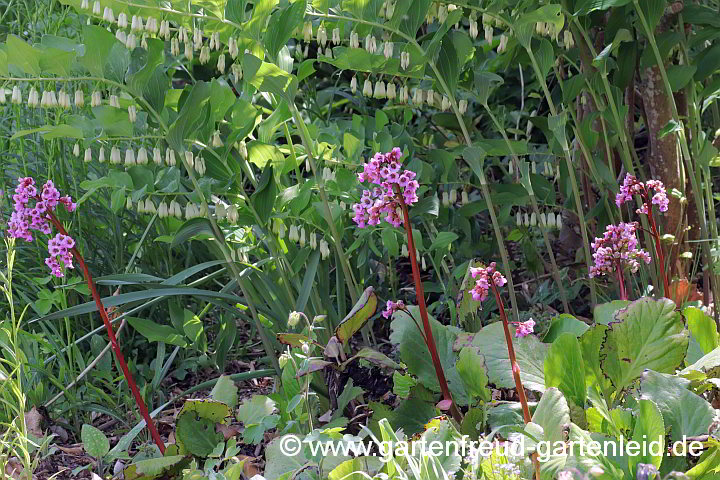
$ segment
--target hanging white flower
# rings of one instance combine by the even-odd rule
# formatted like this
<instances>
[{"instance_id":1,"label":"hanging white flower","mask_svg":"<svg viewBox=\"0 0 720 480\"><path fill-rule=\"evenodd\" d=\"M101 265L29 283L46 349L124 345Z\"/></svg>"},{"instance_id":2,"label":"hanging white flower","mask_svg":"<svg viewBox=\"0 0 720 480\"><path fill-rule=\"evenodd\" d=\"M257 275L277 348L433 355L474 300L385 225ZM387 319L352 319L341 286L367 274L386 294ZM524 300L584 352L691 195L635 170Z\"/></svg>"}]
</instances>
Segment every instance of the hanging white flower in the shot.
<instances>
[{"instance_id":1,"label":"hanging white flower","mask_svg":"<svg viewBox=\"0 0 720 480\"><path fill-rule=\"evenodd\" d=\"M22 95L20 90L18 86L13 86L11 98L11 103L16 104L21 104L22 102Z\"/></svg>"},{"instance_id":2,"label":"hanging white flower","mask_svg":"<svg viewBox=\"0 0 720 480\"><path fill-rule=\"evenodd\" d=\"M451 105L450 102L449 98L447 96L443 95L441 103L441 110L446 111L450 108Z\"/></svg>"},{"instance_id":3,"label":"hanging white flower","mask_svg":"<svg viewBox=\"0 0 720 480\"><path fill-rule=\"evenodd\" d=\"M328 242L324 239L324 238L320 240L320 243L319 248L320 246L321 259L325 260L325 259L329 258L330 254L330 251Z\"/></svg>"},{"instance_id":4,"label":"hanging white flower","mask_svg":"<svg viewBox=\"0 0 720 480\"><path fill-rule=\"evenodd\" d=\"M137 156L137 164L140 165L146 165L148 162L148 157L146 148L144 146L139 148Z\"/></svg>"},{"instance_id":5,"label":"hanging white flower","mask_svg":"<svg viewBox=\"0 0 720 480\"><path fill-rule=\"evenodd\" d=\"M373 95L375 98L381 99L386 97L386 93L385 84L383 81L377 81L375 85L375 87Z\"/></svg>"},{"instance_id":6,"label":"hanging white flower","mask_svg":"<svg viewBox=\"0 0 720 480\"><path fill-rule=\"evenodd\" d=\"M199 50L202 46L203 42L203 30L200 28L196 28L193 32L193 40L194 48L195 50Z\"/></svg>"},{"instance_id":7,"label":"hanging white flower","mask_svg":"<svg viewBox=\"0 0 720 480\"><path fill-rule=\"evenodd\" d=\"M493 27L489 25L485 25L484 28L484 32L485 40L488 44L492 44L493 40Z\"/></svg>"},{"instance_id":8,"label":"hanging white flower","mask_svg":"<svg viewBox=\"0 0 720 480\"><path fill-rule=\"evenodd\" d=\"M120 98L116 95L110 95L109 100L109 105L116 108L120 108L119 99Z\"/></svg>"},{"instance_id":9,"label":"hanging white flower","mask_svg":"<svg viewBox=\"0 0 720 480\"><path fill-rule=\"evenodd\" d=\"M135 123L137 118L137 110L135 105L132 105L128 106L128 114L130 123Z\"/></svg>"},{"instance_id":10,"label":"hanging white flower","mask_svg":"<svg viewBox=\"0 0 720 480\"><path fill-rule=\"evenodd\" d=\"M85 149L84 156L84 162L91 162L92 160L92 152L90 147L89 147Z\"/></svg>"},{"instance_id":11,"label":"hanging white flower","mask_svg":"<svg viewBox=\"0 0 720 480\"><path fill-rule=\"evenodd\" d=\"M365 43L365 47L368 52L372 54L376 52L377 48L376 39L373 35L367 35L366 38Z\"/></svg>"},{"instance_id":12,"label":"hanging white flower","mask_svg":"<svg viewBox=\"0 0 720 480\"><path fill-rule=\"evenodd\" d=\"M104 147L101 146L99 150L99 157L98 159L99 163L103 163L106 161L105 156L105 152Z\"/></svg>"},{"instance_id":13,"label":"hanging white flower","mask_svg":"<svg viewBox=\"0 0 720 480\"><path fill-rule=\"evenodd\" d=\"M103 20L108 22L111 23L115 23L115 20L112 8L108 7L105 7L103 13Z\"/></svg>"},{"instance_id":14,"label":"hanging white flower","mask_svg":"<svg viewBox=\"0 0 720 480\"><path fill-rule=\"evenodd\" d=\"M355 75L354 75L351 80L350 85L351 91L353 94L356 93L357 89L357 79Z\"/></svg>"},{"instance_id":15,"label":"hanging white flower","mask_svg":"<svg viewBox=\"0 0 720 480\"><path fill-rule=\"evenodd\" d=\"M500 41L497 50L498 54L501 54L505 52L507 48L508 38L508 36L503 33L502 35L501 33Z\"/></svg>"},{"instance_id":16,"label":"hanging white flower","mask_svg":"<svg viewBox=\"0 0 720 480\"><path fill-rule=\"evenodd\" d=\"M401 69L405 70L409 67L410 63L410 53L407 51L402 51L401 54L400 59L400 63Z\"/></svg>"},{"instance_id":17,"label":"hanging white flower","mask_svg":"<svg viewBox=\"0 0 720 480\"><path fill-rule=\"evenodd\" d=\"M135 157L134 150L130 148L127 148L125 152L125 159L124 163L126 167L129 166L135 165L136 163Z\"/></svg>"},{"instance_id":18,"label":"hanging white flower","mask_svg":"<svg viewBox=\"0 0 720 480\"><path fill-rule=\"evenodd\" d=\"M461 99L458 103L458 110L461 115L463 115L467 112L468 106L468 101L465 99Z\"/></svg>"},{"instance_id":19,"label":"hanging white flower","mask_svg":"<svg viewBox=\"0 0 720 480\"><path fill-rule=\"evenodd\" d=\"M122 161L120 151L116 146L113 146L111 150L110 157L110 163L113 164L118 164L122 163Z\"/></svg>"},{"instance_id":20,"label":"hanging white flower","mask_svg":"<svg viewBox=\"0 0 720 480\"><path fill-rule=\"evenodd\" d=\"M383 49L383 53L386 59L392 58L393 54L393 43L388 41L384 43Z\"/></svg>"},{"instance_id":21,"label":"hanging white flower","mask_svg":"<svg viewBox=\"0 0 720 480\"><path fill-rule=\"evenodd\" d=\"M28 106L33 107L37 107L39 104L39 95L37 91L33 86L28 94L28 98L27 102Z\"/></svg>"},{"instance_id":22,"label":"hanging white flower","mask_svg":"<svg viewBox=\"0 0 720 480\"><path fill-rule=\"evenodd\" d=\"M203 176L206 170L206 165L203 157L201 156L200 156L196 159L195 164L195 168L199 176Z\"/></svg>"},{"instance_id":23,"label":"hanging white flower","mask_svg":"<svg viewBox=\"0 0 720 480\"><path fill-rule=\"evenodd\" d=\"M392 82L388 82L386 90L386 94L387 98L391 100L396 98L396 87L394 83Z\"/></svg>"},{"instance_id":24,"label":"hanging white flower","mask_svg":"<svg viewBox=\"0 0 720 480\"><path fill-rule=\"evenodd\" d=\"M360 48L359 39L357 32L353 31L350 35L350 47L353 48Z\"/></svg>"},{"instance_id":25,"label":"hanging white flower","mask_svg":"<svg viewBox=\"0 0 720 480\"><path fill-rule=\"evenodd\" d=\"M478 24L476 20L472 19L470 19L469 24L469 33L472 39L476 39L479 33Z\"/></svg>"},{"instance_id":26,"label":"hanging white flower","mask_svg":"<svg viewBox=\"0 0 720 480\"><path fill-rule=\"evenodd\" d=\"M100 15L101 13L101 6L99 1L98 0L94 0L96 1L93 4L93 14L96 15Z\"/></svg>"},{"instance_id":27,"label":"hanging white flower","mask_svg":"<svg viewBox=\"0 0 720 480\"><path fill-rule=\"evenodd\" d=\"M207 64L210 59L210 48L207 46L202 46L201 51L199 56L199 60L202 65Z\"/></svg>"},{"instance_id":28,"label":"hanging white flower","mask_svg":"<svg viewBox=\"0 0 720 480\"><path fill-rule=\"evenodd\" d=\"M367 78L364 83L363 91L363 95L369 97L371 97L373 93L373 88L372 83L369 78Z\"/></svg>"}]
</instances>

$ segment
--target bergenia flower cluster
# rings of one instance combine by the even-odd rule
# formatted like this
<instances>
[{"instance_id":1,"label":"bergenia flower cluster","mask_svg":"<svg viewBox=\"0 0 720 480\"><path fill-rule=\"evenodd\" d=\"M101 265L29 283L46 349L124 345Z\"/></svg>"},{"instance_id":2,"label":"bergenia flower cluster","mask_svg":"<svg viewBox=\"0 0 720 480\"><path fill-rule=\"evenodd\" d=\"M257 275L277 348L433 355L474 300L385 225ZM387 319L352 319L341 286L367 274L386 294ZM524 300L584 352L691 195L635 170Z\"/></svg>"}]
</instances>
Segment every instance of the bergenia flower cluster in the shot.
<instances>
[{"instance_id":1,"label":"bergenia flower cluster","mask_svg":"<svg viewBox=\"0 0 720 480\"><path fill-rule=\"evenodd\" d=\"M616 196L616 203L619 208L625 203L632 200L632 195L641 195L643 199L643 206L635 211L648 215L649 204L657 205L660 212L666 212L668 209L669 202L664 185L660 180L649 180L646 182L639 182L636 177L627 173L623 184L620 188L620 192Z\"/></svg>"},{"instance_id":2,"label":"bergenia flower cluster","mask_svg":"<svg viewBox=\"0 0 720 480\"><path fill-rule=\"evenodd\" d=\"M63 204L68 211L72 212L77 208L70 196L61 196L53 182L49 180L44 184L39 194L35 184L35 180L31 177L18 178L18 185L13 196L14 204L14 210L8 223L8 233L11 237L22 239L28 242L33 242L32 229L48 235L52 233L49 214L55 210L59 204ZM48 242L49 257L45 261L55 277L64 277L60 260L65 268L73 268L72 259L70 249L74 247L75 241L69 236L58 234ZM35 202L31 205L31 201Z\"/></svg>"},{"instance_id":3,"label":"bergenia flower cluster","mask_svg":"<svg viewBox=\"0 0 720 480\"><path fill-rule=\"evenodd\" d=\"M390 300L388 300L386 304L386 309L382 312L383 318L389 319L396 311L405 309L405 303L401 300L395 302Z\"/></svg>"},{"instance_id":4,"label":"bergenia flower cluster","mask_svg":"<svg viewBox=\"0 0 720 480\"><path fill-rule=\"evenodd\" d=\"M531 334L534 332L535 321L531 318L524 322L518 322L516 328L515 337L521 338Z\"/></svg>"},{"instance_id":5,"label":"bergenia flower cluster","mask_svg":"<svg viewBox=\"0 0 720 480\"><path fill-rule=\"evenodd\" d=\"M360 203L354 204L353 209L355 214L352 219L361 229L366 226L379 224L381 215L385 214L385 220L396 227L402 225L404 221L402 214L399 210L400 204L396 196L396 187L402 195L404 203L409 206L417 202L418 198L416 192L419 185L415 179L416 175L413 171L402 169L401 159L403 154L400 148L395 147L388 153L376 153L373 158L364 164L363 172L358 174L358 181L363 182L367 181L376 186L369 190L364 190Z\"/></svg>"},{"instance_id":6,"label":"bergenia flower cluster","mask_svg":"<svg viewBox=\"0 0 720 480\"><path fill-rule=\"evenodd\" d=\"M603 237L598 237L591 244L594 251L593 256L595 265L591 267L589 273L591 277L606 275L612 275L627 268L634 273L639 269L639 260L649 264L652 260L647 251L638 248L638 241L636 234L638 227L638 222L631 222L607 226Z\"/></svg>"},{"instance_id":7,"label":"bergenia flower cluster","mask_svg":"<svg viewBox=\"0 0 720 480\"><path fill-rule=\"evenodd\" d=\"M471 291L473 300L482 302L486 299L492 284L498 287L504 286L507 282L506 278L498 271L496 269L496 263L492 262L486 267L471 267L471 274L476 282L475 286Z\"/></svg>"}]
</instances>

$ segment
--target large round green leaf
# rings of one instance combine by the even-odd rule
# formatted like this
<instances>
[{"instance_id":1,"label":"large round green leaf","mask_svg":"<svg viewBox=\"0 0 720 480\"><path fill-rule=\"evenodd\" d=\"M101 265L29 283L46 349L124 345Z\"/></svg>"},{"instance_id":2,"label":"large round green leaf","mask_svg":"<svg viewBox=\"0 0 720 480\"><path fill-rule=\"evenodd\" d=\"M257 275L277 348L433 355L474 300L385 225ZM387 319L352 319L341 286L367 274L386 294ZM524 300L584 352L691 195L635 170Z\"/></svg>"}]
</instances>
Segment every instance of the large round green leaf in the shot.
<instances>
[{"instance_id":1,"label":"large round green leaf","mask_svg":"<svg viewBox=\"0 0 720 480\"><path fill-rule=\"evenodd\" d=\"M512 374L502 322L496 322L484 328L474 336L472 344L480 352L484 355L488 372L489 382L499 388L515 388L515 382ZM540 341L537 337L530 335L522 338L513 338L513 342L522 382L524 387L528 389L541 392L545 392L544 361L547 354L548 346Z\"/></svg>"},{"instance_id":2,"label":"large round green leaf","mask_svg":"<svg viewBox=\"0 0 720 480\"><path fill-rule=\"evenodd\" d=\"M584 363L579 342L574 333L564 332L551 345L544 363L545 387L556 387L570 400L577 406L584 407L586 395L585 370Z\"/></svg>"},{"instance_id":3,"label":"large round green leaf","mask_svg":"<svg viewBox=\"0 0 720 480\"><path fill-rule=\"evenodd\" d=\"M627 387L647 369L663 373L672 373L681 366L688 348L688 335L679 313L675 311L675 304L667 299L657 300L645 297L633 302L626 308L614 314L617 321L609 324L605 340L600 353L602 370L610 379L616 390L621 390Z\"/></svg>"},{"instance_id":4,"label":"large round green leaf","mask_svg":"<svg viewBox=\"0 0 720 480\"><path fill-rule=\"evenodd\" d=\"M642 376L640 386L641 399L652 400L659 408L663 416L665 425L670 427L671 441L677 441L682 440L684 436L688 437L706 434L714 416L713 408L705 399L688 390L690 381L681 377L650 371L646 371Z\"/></svg>"},{"instance_id":5,"label":"large round green leaf","mask_svg":"<svg viewBox=\"0 0 720 480\"><path fill-rule=\"evenodd\" d=\"M419 312L417 306L410 306L408 309L416 320L417 324L405 311L399 311L394 314L391 329L390 341L398 346L401 359L408 367L409 372L417 376L420 383L438 393L440 389L433 363L423 336L418 327L422 328ZM456 337L455 331L450 327L443 325L430 316L429 319L438 354L443 370L454 400L461 405L467 405L467 397L464 386L455 366L456 358L453 347Z\"/></svg>"}]
</instances>

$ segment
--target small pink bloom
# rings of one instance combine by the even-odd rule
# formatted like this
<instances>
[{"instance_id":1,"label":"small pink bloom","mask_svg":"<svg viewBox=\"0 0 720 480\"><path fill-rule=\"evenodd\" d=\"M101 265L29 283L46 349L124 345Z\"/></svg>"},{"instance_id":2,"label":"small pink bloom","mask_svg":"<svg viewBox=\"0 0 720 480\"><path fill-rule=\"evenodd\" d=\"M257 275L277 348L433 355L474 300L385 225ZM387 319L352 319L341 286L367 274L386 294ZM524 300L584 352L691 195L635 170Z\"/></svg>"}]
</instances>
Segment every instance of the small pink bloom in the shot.
<instances>
[{"instance_id":1,"label":"small pink bloom","mask_svg":"<svg viewBox=\"0 0 720 480\"><path fill-rule=\"evenodd\" d=\"M525 322L518 323L516 328L515 337L524 337L534 332L535 321L531 318Z\"/></svg>"}]
</instances>

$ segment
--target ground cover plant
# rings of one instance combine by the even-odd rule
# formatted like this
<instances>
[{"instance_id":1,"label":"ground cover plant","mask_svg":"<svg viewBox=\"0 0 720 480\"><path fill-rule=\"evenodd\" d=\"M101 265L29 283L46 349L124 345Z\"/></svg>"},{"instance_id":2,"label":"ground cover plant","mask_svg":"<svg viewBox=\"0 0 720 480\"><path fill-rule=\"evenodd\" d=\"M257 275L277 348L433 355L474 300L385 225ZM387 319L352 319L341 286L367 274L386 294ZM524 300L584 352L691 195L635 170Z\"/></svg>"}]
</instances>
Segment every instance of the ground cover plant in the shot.
<instances>
[{"instance_id":1,"label":"ground cover plant","mask_svg":"<svg viewBox=\"0 0 720 480\"><path fill-rule=\"evenodd\" d=\"M716 303L720 266L716 204L720 156L720 6L716 1L616 0L508 1L308 0L19 0L3 2L0 17L0 98L1 118L0 250L0 478L260 479L712 479L720 476L720 340Z\"/></svg>"}]
</instances>

